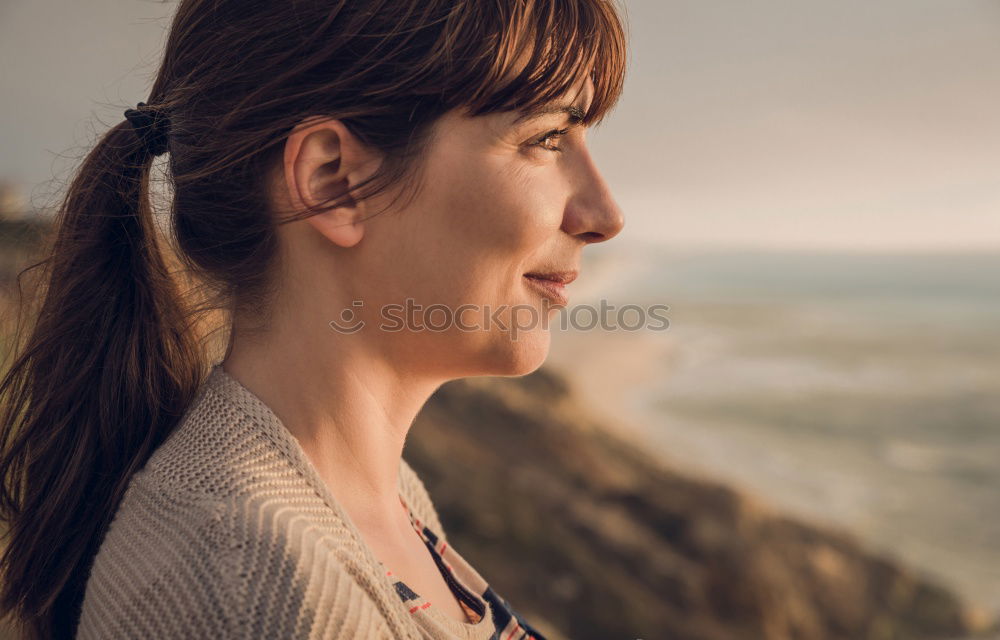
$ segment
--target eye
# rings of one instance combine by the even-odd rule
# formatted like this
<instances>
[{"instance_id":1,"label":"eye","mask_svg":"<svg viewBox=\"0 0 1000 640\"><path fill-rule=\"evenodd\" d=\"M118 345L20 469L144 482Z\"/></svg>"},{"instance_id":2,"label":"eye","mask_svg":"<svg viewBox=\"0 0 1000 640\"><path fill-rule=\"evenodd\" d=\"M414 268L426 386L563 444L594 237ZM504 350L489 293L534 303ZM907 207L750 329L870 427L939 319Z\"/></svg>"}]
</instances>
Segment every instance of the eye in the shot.
<instances>
[{"instance_id":1,"label":"eye","mask_svg":"<svg viewBox=\"0 0 1000 640\"><path fill-rule=\"evenodd\" d=\"M561 152L563 148L553 145L551 141L557 140L564 136L569 131L568 127L563 129L553 130L548 132L534 142L532 144L548 151L557 152Z\"/></svg>"}]
</instances>

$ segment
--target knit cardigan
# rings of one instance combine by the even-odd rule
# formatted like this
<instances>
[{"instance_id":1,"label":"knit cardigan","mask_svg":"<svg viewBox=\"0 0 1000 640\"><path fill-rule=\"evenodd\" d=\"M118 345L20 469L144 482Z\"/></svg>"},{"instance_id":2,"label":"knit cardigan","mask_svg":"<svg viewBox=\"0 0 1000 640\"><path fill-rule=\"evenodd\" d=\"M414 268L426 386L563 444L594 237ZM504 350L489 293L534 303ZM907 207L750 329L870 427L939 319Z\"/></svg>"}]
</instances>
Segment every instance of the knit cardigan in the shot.
<instances>
[{"instance_id":1,"label":"knit cardigan","mask_svg":"<svg viewBox=\"0 0 1000 640\"><path fill-rule=\"evenodd\" d=\"M486 640L500 635L481 595L474 594L485 613L477 623L462 623L437 613L438 626L420 623L400 598L399 587L384 569L292 435L268 406L216 364L178 425L129 484L95 558L86 587L76 637L84 640L118 638L284 638L445 639ZM398 492L413 516L435 532L442 549L446 543L444 531L424 485L405 460L400 459ZM503 613L499 631L513 638L530 638L521 619ZM491 608L508 604L487 588ZM473 590L487 586L476 573Z\"/></svg>"}]
</instances>

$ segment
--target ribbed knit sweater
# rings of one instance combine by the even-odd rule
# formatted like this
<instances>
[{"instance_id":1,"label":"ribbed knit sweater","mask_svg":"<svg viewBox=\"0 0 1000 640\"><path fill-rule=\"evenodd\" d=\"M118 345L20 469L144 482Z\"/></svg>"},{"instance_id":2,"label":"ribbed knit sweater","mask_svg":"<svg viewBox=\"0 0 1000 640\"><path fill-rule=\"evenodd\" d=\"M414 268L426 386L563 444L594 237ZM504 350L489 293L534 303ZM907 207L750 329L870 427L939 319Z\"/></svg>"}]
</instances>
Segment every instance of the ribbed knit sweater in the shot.
<instances>
[{"instance_id":1,"label":"ribbed knit sweater","mask_svg":"<svg viewBox=\"0 0 1000 640\"><path fill-rule=\"evenodd\" d=\"M528 640L543 640L449 544L425 486L405 460L400 459L399 486L400 501L471 620L464 623L448 617L414 593L381 564L292 435L261 400L216 364L180 423L131 481L95 558L86 587L77 634L81 640L120 638L266 638Z\"/></svg>"}]
</instances>

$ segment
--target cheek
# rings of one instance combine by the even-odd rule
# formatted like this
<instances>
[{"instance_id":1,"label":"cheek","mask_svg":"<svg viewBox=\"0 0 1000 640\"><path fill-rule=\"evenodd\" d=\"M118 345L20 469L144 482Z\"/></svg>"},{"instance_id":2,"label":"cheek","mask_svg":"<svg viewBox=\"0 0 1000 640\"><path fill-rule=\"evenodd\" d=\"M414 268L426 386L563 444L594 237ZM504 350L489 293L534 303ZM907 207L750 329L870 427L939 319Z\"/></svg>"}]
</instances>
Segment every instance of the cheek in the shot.
<instances>
[{"instance_id":1,"label":"cheek","mask_svg":"<svg viewBox=\"0 0 1000 640\"><path fill-rule=\"evenodd\" d=\"M558 181L553 179L556 168L533 166L493 154L459 154L435 165L415 203L395 221L403 224L394 228L395 250L384 255L386 265L391 265L398 295L414 296L425 303L464 304L497 304L521 299L522 273L534 267L560 231L562 211Z\"/></svg>"},{"instance_id":2,"label":"cheek","mask_svg":"<svg viewBox=\"0 0 1000 640\"><path fill-rule=\"evenodd\" d=\"M464 168L454 168L463 178L449 193L447 211L448 225L459 243L498 259L518 260L548 241L559 230L562 214L558 201L558 184L546 173L551 173L548 168L527 166L523 163L492 161L488 159L477 166L471 163Z\"/></svg>"}]
</instances>

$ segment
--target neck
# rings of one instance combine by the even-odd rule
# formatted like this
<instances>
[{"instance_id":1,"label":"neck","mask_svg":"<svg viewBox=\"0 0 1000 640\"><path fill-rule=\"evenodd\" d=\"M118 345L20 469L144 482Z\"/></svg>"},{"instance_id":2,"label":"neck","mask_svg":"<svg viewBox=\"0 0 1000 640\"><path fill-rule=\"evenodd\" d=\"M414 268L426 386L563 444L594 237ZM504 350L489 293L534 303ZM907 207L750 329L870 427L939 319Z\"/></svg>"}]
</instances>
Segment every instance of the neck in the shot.
<instances>
[{"instance_id":1,"label":"neck","mask_svg":"<svg viewBox=\"0 0 1000 640\"><path fill-rule=\"evenodd\" d=\"M398 528L402 522L398 488L398 472L407 434L418 412L442 381L402 370L361 340L331 332L314 335L302 326L276 325L268 329L266 335L243 336L234 328L230 348L222 368L268 405L298 442L336 499L345 507L355 525L362 529Z\"/></svg>"}]
</instances>

